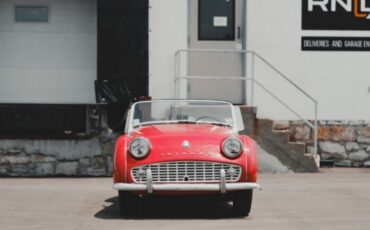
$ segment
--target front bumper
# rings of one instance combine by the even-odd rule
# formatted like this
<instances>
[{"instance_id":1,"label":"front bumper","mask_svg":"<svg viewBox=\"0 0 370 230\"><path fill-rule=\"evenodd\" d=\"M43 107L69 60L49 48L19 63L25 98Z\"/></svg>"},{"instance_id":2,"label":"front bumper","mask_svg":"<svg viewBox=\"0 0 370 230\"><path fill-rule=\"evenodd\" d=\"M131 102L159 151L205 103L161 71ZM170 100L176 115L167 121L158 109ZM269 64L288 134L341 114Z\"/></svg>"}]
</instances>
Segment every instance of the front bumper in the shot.
<instances>
[{"instance_id":1,"label":"front bumper","mask_svg":"<svg viewBox=\"0 0 370 230\"><path fill-rule=\"evenodd\" d=\"M220 191L220 193L224 194L228 191L246 190L253 189L261 189L260 185L256 183L245 182L239 183L226 183L225 176L225 171L223 168L221 171L221 179L219 184L153 184L152 179L152 174L150 169L147 169L146 172L147 180L147 184L129 183L115 183L112 188L116 190L129 191L147 191L150 195L154 191Z\"/></svg>"}]
</instances>

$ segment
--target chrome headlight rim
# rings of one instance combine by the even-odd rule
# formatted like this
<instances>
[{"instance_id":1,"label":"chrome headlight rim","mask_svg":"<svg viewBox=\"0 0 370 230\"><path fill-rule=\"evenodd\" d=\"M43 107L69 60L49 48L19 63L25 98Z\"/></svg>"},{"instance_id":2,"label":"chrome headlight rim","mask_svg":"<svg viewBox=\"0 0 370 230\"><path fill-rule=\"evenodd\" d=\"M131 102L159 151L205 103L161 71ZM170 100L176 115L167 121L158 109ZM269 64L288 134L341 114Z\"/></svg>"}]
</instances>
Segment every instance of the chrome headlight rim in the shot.
<instances>
[{"instance_id":1,"label":"chrome headlight rim","mask_svg":"<svg viewBox=\"0 0 370 230\"><path fill-rule=\"evenodd\" d=\"M131 140L129 145L128 147L128 151L130 154L130 156L134 158L140 160L145 158L149 155L151 148L150 142L145 138L143 137L138 137ZM144 142L146 146L146 150L145 153L139 156L137 153L136 155L132 149L134 143L138 141L142 141L143 144Z\"/></svg>"},{"instance_id":2,"label":"chrome headlight rim","mask_svg":"<svg viewBox=\"0 0 370 230\"><path fill-rule=\"evenodd\" d=\"M239 138L233 136L231 137L225 138L222 143L222 152L226 157L231 159L235 159L239 157L243 151L243 147L242 143ZM237 143L238 143L239 147L238 151L232 153L227 150L227 144L231 144L232 140L233 141Z\"/></svg>"}]
</instances>

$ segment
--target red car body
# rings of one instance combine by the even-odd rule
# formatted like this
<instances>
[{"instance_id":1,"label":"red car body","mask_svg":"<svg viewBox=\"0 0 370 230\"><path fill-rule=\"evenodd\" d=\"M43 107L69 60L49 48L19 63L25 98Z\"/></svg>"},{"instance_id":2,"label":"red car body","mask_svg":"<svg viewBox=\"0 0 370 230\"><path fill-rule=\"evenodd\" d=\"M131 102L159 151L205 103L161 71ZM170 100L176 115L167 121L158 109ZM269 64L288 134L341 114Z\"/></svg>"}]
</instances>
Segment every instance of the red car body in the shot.
<instances>
[{"instance_id":1,"label":"red car body","mask_svg":"<svg viewBox=\"0 0 370 230\"><path fill-rule=\"evenodd\" d=\"M129 131L118 137L115 144L114 157L113 176L114 184L113 188L119 190L121 210L125 216L132 212L133 200L137 199L137 195L175 195L222 194L239 194L240 198L236 202L246 202L245 207L242 212L236 212L240 216L245 216L249 214L252 195L251 197L252 189L259 188L257 182L257 167L256 152L253 141L247 136L243 135L239 135L230 127L217 124L205 123L156 123L137 127ZM138 173L145 179L145 170L139 169L134 172L134 169L149 165L157 165L155 164L171 167L189 167L184 165L196 165L198 169L204 167L203 176L198 182L197 177L202 177L202 175L192 175L194 168L192 168L182 174L181 180L179 175L175 175L172 181L171 174L178 173L178 169L169 172L168 179L164 181L156 181L152 182L144 181L138 181ZM149 145L149 154L139 160L130 153L130 143L137 138L145 139ZM229 137L238 139L241 144L241 152L239 156L235 158L230 158L223 153L223 143ZM231 167L228 170L228 165L237 167L239 175L234 177L235 181L229 182L224 179L223 183L219 171L216 178L206 180L211 172L219 169L217 165L223 165L224 170L223 174L230 174L230 179L233 174ZM160 166L157 166L158 174L152 166L150 175L159 177ZM245 187L239 189L238 185L242 185ZM213 189L206 189L211 185ZM238 187L232 188L233 184ZM170 166L172 161L174 166ZM240 194L237 192L245 192Z\"/></svg>"}]
</instances>

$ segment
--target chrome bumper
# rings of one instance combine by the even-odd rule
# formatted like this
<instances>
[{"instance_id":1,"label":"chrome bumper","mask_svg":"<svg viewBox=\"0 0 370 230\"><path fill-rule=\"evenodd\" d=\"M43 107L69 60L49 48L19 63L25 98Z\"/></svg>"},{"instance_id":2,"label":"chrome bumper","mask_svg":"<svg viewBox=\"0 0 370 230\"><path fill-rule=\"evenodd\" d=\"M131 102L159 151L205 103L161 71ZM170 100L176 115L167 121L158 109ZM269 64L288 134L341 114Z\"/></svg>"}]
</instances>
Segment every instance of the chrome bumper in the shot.
<instances>
[{"instance_id":1,"label":"chrome bumper","mask_svg":"<svg viewBox=\"0 0 370 230\"><path fill-rule=\"evenodd\" d=\"M221 179L219 184L153 184L152 179L152 174L150 169L147 169L146 172L147 180L147 184L129 183L116 183L112 186L114 190L133 191L147 191L150 195L154 191L220 191L220 193L224 194L228 191L244 190L255 189L261 189L260 185L256 183L242 182L244 183L226 183L225 176L225 170L221 168Z\"/></svg>"}]
</instances>

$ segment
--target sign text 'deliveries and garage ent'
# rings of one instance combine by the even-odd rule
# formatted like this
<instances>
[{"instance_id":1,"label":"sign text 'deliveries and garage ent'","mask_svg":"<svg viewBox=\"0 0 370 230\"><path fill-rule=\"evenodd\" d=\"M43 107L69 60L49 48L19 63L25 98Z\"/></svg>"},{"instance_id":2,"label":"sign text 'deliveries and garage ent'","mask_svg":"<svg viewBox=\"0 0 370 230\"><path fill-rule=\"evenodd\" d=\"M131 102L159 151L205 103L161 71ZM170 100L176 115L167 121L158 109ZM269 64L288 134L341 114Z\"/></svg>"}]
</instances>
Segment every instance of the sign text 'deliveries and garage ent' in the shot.
<instances>
[{"instance_id":1,"label":"sign text 'deliveries and garage ent'","mask_svg":"<svg viewBox=\"0 0 370 230\"><path fill-rule=\"evenodd\" d=\"M302 50L307 51L370 51L370 37L302 37L301 45Z\"/></svg>"}]
</instances>

